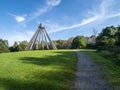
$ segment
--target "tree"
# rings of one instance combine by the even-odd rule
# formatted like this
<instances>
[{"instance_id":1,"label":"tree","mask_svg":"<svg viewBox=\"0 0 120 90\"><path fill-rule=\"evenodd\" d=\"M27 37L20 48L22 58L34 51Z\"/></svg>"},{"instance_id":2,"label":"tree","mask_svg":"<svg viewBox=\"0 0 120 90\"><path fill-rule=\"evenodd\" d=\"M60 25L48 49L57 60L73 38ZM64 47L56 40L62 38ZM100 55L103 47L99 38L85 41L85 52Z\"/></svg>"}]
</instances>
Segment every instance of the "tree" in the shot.
<instances>
[{"instance_id":1,"label":"tree","mask_svg":"<svg viewBox=\"0 0 120 90\"><path fill-rule=\"evenodd\" d=\"M70 49L71 48L71 44L73 40L73 37L72 37L67 40L57 40L53 41L57 48L60 49Z\"/></svg>"},{"instance_id":2,"label":"tree","mask_svg":"<svg viewBox=\"0 0 120 90\"><path fill-rule=\"evenodd\" d=\"M103 29L99 36L105 36L110 37L114 37L114 36L118 30L118 28L113 26L109 26L111 27L105 27L107 28Z\"/></svg>"},{"instance_id":3,"label":"tree","mask_svg":"<svg viewBox=\"0 0 120 90\"><path fill-rule=\"evenodd\" d=\"M19 51L18 45L19 44L15 41L13 45L14 52L15 51Z\"/></svg>"},{"instance_id":4,"label":"tree","mask_svg":"<svg viewBox=\"0 0 120 90\"><path fill-rule=\"evenodd\" d=\"M0 43L1 41L4 45L9 46L8 41L9 40L4 40L0 39Z\"/></svg>"},{"instance_id":5,"label":"tree","mask_svg":"<svg viewBox=\"0 0 120 90\"><path fill-rule=\"evenodd\" d=\"M116 43L116 45L120 46L120 26L118 26L118 30L115 35Z\"/></svg>"},{"instance_id":6,"label":"tree","mask_svg":"<svg viewBox=\"0 0 120 90\"><path fill-rule=\"evenodd\" d=\"M73 40L72 44L72 48L75 49L85 48L87 44L87 39L83 36L76 36Z\"/></svg>"},{"instance_id":7,"label":"tree","mask_svg":"<svg viewBox=\"0 0 120 90\"><path fill-rule=\"evenodd\" d=\"M55 41L54 42L54 43L58 49L66 49L67 47L67 40L57 40Z\"/></svg>"},{"instance_id":8,"label":"tree","mask_svg":"<svg viewBox=\"0 0 120 90\"><path fill-rule=\"evenodd\" d=\"M9 48L11 52L20 51L24 51L26 46L27 46L28 42L25 40L20 42L19 43L15 41L13 45L14 46L12 46Z\"/></svg>"},{"instance_id":9,"label":"tree","mask_svg":"<svg viewBox=\"0 0 120 90\"><path fill-rule=\"evenodd\" d=\"M0 53L9 52L9 48L8 47L5 43L7 41L7 42L9 41L0 39Z\"/></svg>"},{"instance_id":10,"label":"tree","mask_svg":"<svg viewBox=\"0 0 120 90\"><path fill-rule=\"evenodd\" d=\"M24 51L28 43L26 40L25 41L19 42L18 49L20 51Z\"/></svg>"},{"instance_id":11,"label":"tree","mask_svg":"<svg viewBox=\"0 0 120 90\"><path fill-rule=\"evenodd\" d=\"M96 42L97 46L114 46L116 43L117 38L116 35L117 31L118 33L118 28L113 26L109 26L111 27L107 27L104 29L102 31L98 36L96 39ZM116 36L116 40L115 38Z\"/></svg>"},{"instance_id":12,"label":"tree","mask_svg":"<svg viewBox=\"0 0 120 90\"><path fill-rule=\"evenodd\" d=\"M72 37L68 39L67 42L67 49L71 49L72 47L72 45L71 45L73 41L74 37Z\"/></svg>"},{"instance_id":13,"label":"tree","mask_svg":"<svg viewBox=\"0 0 120 90\"><path fill-rule=\"evenodd\" d=\"M112 46L114 46L116 42L115 38L109 38L108 42L109 40L109 45Z\"/></svg>"}]
</instances>

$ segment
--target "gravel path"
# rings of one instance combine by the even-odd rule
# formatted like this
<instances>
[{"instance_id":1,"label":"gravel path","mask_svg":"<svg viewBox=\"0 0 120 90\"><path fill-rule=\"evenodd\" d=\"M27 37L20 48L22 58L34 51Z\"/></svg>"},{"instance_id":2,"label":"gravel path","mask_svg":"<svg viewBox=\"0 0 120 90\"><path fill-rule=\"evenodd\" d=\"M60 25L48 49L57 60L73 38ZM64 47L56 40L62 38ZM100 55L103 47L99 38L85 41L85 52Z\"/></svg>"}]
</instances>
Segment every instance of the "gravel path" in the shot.
<instances>
[{"instance_id":1,"label":"gravel path","mask_svg":"<svg viewBox=\"0 0 120 90\"><path fill-rule=\"evenodd\" d=\"M77 71L75 79L73 88L71 89L74 90L113 90L109 87L111 86L109 85L104 81L100 75L100 70L98 66L90 60L90 58L86 55L81 52L77 51L75 51L77 54L78 58Z\"/></svg>"}]
</instances>

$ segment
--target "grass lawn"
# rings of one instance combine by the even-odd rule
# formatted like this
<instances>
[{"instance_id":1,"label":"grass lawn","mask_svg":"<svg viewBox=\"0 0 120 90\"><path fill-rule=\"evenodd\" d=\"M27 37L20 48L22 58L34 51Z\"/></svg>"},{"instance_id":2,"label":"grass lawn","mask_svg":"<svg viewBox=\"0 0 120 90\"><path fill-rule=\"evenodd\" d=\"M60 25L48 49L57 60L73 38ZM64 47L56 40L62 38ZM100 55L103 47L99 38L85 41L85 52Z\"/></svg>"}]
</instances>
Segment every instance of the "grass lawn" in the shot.
<instances>
[{"instance_id":1,"label":"grass lawn","mask_svg":"<svg viewBox=\"0 0 120 90\"><path fill-rule=\"evenodd\" d=\"M71 83L72 80L75 72L77 59L76 56L76 55L73 51L67 50L47 50L45 51L28 51L12 53L8 53L0 54L0 90L69 90Z\"/></svg>"},{"instance_id":2,"label":"grass lawn","mask_svg":"<svg viewBox=\"0 0 120 90\"><path fill-rule=\"evenodd\" d=\"M103 78L104 78L109 81L109 83L113 85L114 89L115 90L120 90L120 66L118 66L111 61L113 60L107 59L103 58L105 57L99 56L101 55L94 50L80 50L83 52L87 54L89 55L87 56L90 56L94 62L95 62L101 67L102 73Z\"/></svg>"}]
</instances>

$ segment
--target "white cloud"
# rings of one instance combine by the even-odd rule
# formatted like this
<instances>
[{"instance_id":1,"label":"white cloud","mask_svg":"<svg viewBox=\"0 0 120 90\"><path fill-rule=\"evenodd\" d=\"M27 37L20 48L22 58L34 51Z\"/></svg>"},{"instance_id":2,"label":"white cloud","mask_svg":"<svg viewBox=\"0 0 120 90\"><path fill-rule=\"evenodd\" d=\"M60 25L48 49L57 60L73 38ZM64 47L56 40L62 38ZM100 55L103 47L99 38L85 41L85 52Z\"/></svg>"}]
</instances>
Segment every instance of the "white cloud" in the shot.
<instances>
[{"instance_id":1,"label":"white cloud","mask_svg":"<svg viewBox=\"0 0 120 90\"><path fill-rule=\"evenodd\" d=\"M46 0L47 5L50 6L56 6L60 4L61 2L61 0Z\"/></svg>"},{"instance_id":2,"label":"white cloud","mask_svg":"<svg viewBox=\"0 0 120 90\"><path fill-rule=\"evenodd\" d=\"M25 18L27 15L26 14L22 16L13 14L11 13L7 13L11 16L14 17L15 20L19 23L20 23L26 20Z\"/></svg>"},{"instance_id":3,"label":"white cloud","mask_svg":"<svg viewBox=\"0 0 120 90\"><path fill-rule=\"evenodd\" d=\"M18 23L20 23L26 20L25 19L23 16L16 16L15 18Z\"/></svg>"}]
</instances>

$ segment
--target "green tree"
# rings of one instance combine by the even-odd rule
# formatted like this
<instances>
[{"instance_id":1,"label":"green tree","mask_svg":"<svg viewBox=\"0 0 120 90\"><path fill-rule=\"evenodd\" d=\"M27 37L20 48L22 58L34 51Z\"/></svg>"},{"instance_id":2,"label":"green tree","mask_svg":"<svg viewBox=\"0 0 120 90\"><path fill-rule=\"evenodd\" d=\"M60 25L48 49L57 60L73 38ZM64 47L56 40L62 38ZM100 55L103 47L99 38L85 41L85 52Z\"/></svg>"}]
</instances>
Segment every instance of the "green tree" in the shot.
<instances>
[{"instance_id":1,"label":"green tree","mask_svg":"<svg viewBox=\"0 0 120 90\"><path fill-rule=\"evenodd\" d=\"M112 46L114 46L116 42L115 38L109 38L109 44Z\"/></svg>"},{"instance_id":2,"label":"green tree","mask_svg":"<svg viewBox=\"0 0 120 90\"><path fill-rule=\"evenodd\" d=\"M60 49L70 49L71 48L71 44L73 40L73 37L72 37L67 40L57 40L53 41L57 48Z\"/></svg>"},{"instance_id":3,"label":"green tree","mask_svg":"<svg viewBox=\"0 0 120 90\"><path fill-rule=\"evenodd\" d=\"M18 45L19 44L15 41L13 45L14 52L15 51L19 51Z\"/></svg>"},{"instance_id":4,"label":"green tree","mask_svg":"<svg viewBox=\"0 0 120 90\"><path fill-rule=\"evenodd\" d=\"M120 46L120 26L118 26L118 30L115 35L116 43L116 45Z\"/></svg>"},{"instance_id":5,"label":"green tree","mask_svg":"<svg viewBox=\"0 0 120 90\"><path fill-rule=\"evenodd\" d=\"M0 39L0 53L2 53L9 52L9 48L8 47L5 43L5 41L6 41L8 40L4 40Z\"/></svg>"},{"instance_id":6,"label":"green tree","mask_svg":"<svg viewBox=\"0 0 120 90\"><path fill-rule=\"evenodd\" d=\"M28 43L26 40L25 41L19 42L18 49L20 51L24 51Z\"/></svg>"},{"instance_id":7,"label":"green tree","mask_svg":"<svg viewBox=\"0 0 120 90\"><path fill-rule=\"evenodd\" d=\"M54 43L58 49L66 49L67 47L67 40L57 40L55 41L54 42Z\"/></svg>"},{"instance_id":8,"label":"green tree","mask_svg":"<svg viewBox=\"0 0 120 90\"><path fill-rule=\"evenodd\" d=\"M87 44L87 40L86 37L82 36L76 36L73 40L72 44L72 48L75 49L76 49L79 48L77 49L84 48L85 48Z\"/></svg>"},{"instance_id":9,"label":"green tree","mask_svg":"<svg viewBox=\"0 0 120 90\"><path fill-rule=\"evenodd\" d=\"M11 52L20 51L24 51L26 46L27 46L28 42L25 40L20 42L19 43L15 41L13 45L14 46L12 46L9 48Z\"/></svg>"},{"instance_id":10,"label":"green tree","mask_svg":"<svg viewBox=\"0 0 120 90\"><path fill-rule=\"evenodd\" d=\"M117 31L118 33L118 28L113 26L109 26L111 27L107 27L104 29L102 31L98 36L96 39L96 42L97 46L112 46L116 44L117 38L115 38L116 36Z\"/></svg>"},{"instance_id":11,"label":"green tree","mask_svg":"<svg viewBox=\"0 0 120 90\"><path fill-rule=\"evenodd\" d=\"M114 36L118 30L118 28L113 26L109 26L111 27L106 27L105 30L104 28L100 34L100 36L103 36L114 37Z\"/></svg>"},{"instance_id":12,"label":"green tree","mask_svg":"<svg viewBox=\"0 0 120 90\"><path fill-rule=\"evenodd\" d=\"M67 42L67 49L71 49L72 47L72 43L74 38L72 37L68 39Z\"/></svg>"}]
</instances>

